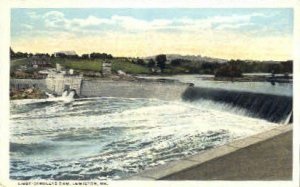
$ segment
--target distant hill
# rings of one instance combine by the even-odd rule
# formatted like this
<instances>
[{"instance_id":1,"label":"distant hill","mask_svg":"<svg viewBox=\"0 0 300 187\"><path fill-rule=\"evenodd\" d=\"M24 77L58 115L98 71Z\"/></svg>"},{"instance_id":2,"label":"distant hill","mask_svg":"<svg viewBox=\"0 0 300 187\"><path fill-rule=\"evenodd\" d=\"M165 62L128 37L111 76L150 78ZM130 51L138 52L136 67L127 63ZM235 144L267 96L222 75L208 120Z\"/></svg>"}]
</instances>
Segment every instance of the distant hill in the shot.
<instances>
[{"instance_id":1,"label":"distant hill","mask_svg":"<svg viewBox=\"0 0 300 187\"><path fill-rule=\"evenodd\" d=\"M168 60L169 62L175 59L179 59L188 60L196 62L207 62L216 63L214 62L220 63L224 63L230 61L226 59L225 59L209 57L198 55L189 55L171 54L166 54L167 58L167 62ZM241 60L248 63L258 62L267 63L279 63L284 61L267 60L263 61L255 60ZM149 57L145 57L142 59L155 59L155 56L150 56Z\"/></svg>"},{"instance_id":2,"label":"distant hill","mask_svg":"<svg viewBox=\"0 0 300 187\"><path fill-rule=\"evenodd\" d=\"M169 54L168 56L167 54L167 59L171 61L171 60L178 59L182 59L194 61L201 61L210 62L214 62L223 63L228 61L225 59L215 58L209 57L198 55L183 55Z\"/></svg>"},{"instance_id":3,"label":"distant hill","mask_svg":"<svg viewBox=\"0 0 300 187\"><path fill-rule=\"evenodd\" d=\"M199 55L186 55L172 54L168 54L166 55L167 57L167 61L171 61L175 59L181 59L185 60L196 61L200 62L201 61L210 62L214 63L212 62L224 63L228 61L229 60L224 59L208 57ZM155 56L148 56L150 57L145 57L142 59L151 59L151 58L155 59Z\"/></svg>"}]
</instances>

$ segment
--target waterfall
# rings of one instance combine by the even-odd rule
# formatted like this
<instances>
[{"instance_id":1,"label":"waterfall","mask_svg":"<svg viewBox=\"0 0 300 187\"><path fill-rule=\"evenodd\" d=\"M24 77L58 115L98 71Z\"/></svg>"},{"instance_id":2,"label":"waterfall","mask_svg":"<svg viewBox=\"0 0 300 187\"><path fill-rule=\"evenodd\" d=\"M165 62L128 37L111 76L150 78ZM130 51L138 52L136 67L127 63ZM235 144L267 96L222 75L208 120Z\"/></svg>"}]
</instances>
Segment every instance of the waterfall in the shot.
<instances>
[{"instance_id":1,"label":"waterfall","mask_svg":"<svg viewBox=\"0 0 300 187\"><path fill-rule=\"evenodd\" d=\"M236 91L231 91L219 89L206 88L194 87L188 87L182 95L182 99L186 101L194 101L202 99L203 100L209 100L220 103L228 104L234 107L238 107L246 110L250 116L265 119L269 121L278 123L288 121L288 122L292 121L292 97L286 96L282 96L269 94L255 93Z\"/></svg>"},{"instance_id":2,"label":"waterfall","mask_svg":"<svg viewBox=\"0 0 300 187\"><path fill-rule=\"evenodd\" d=\"M55 96L50 93L46 92L45 93L48 97L49 98L55 98Z\"/></svg>"},{"instance_id":3,"label":"waterfall","mask_svg":"<svg viewBox=\"0 0 300 187\"><path fill-rule=\"evenodd\" d=\"M287 118L284 120L284 124L288 124L292 122L293 116L293 112L291 111Z\"/></svg>"},{"instance_id":4,"label":"waterfall","mask_svg":"<svg viewBox=\"0 0 300 187\"><path fill-rule=\"evenodd\" d=\"M69 92L67 96L69 98L74 98L74 97L76 93L76 92L72 90L70 91Z\"/></svg>"},{"instance_id":5,"label":"waterfall","mask_svg":"<svg viewBox=\"0 0 300 187\"><path fill-rule=\"evenodd\" d=\"M68 96L69 91L67 90L66 90L62 93L62 97L65 98Z\"/></svg>"}]
</instances>

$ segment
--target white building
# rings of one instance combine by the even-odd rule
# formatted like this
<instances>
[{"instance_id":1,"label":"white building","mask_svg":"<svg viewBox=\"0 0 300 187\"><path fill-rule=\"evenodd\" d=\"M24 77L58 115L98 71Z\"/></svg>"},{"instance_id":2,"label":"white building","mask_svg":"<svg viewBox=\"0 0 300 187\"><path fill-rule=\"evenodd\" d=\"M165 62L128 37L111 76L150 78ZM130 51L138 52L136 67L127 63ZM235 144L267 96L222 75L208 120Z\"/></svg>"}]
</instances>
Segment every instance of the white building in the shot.
<instances>
[{"instance_id":1,"label":"white building","mask_svg":"<svg viewBox=\"0 0 300 187\"><path fill-rule=\"evenodd\" d=\"M74 74L72 69L67 72L65 71L62 72L58 71L53 71L49 72L47 77L46 80L46 85L47 89L48 89L59 95L63 95L61 94L66 90L75 90L78 95L80 95L81 89L81 85L83 77L81 74L79 75Z\"/></svg>"}]
</instances>

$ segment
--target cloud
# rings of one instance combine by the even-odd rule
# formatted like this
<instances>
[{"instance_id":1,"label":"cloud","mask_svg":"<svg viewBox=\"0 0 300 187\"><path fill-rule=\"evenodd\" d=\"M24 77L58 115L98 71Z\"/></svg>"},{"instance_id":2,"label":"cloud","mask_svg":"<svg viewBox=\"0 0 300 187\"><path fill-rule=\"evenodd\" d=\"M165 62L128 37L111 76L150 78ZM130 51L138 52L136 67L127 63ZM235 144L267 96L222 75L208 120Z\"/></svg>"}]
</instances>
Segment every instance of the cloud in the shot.
<instances>
[{"instance_id":1,"label":"cloud","mask_svg":"<svg viewBox=\"0 0 300 187\"><path fill-rule=\"evenodd\" d=\"M22 27L23 28L27 30L33 30L33 26L28 24L23 24L21 25Z\"/></svg>"},{"instance_id":2,"label":"cloud","mask_svg":"<svg viewBox=\"0 0 300 187\"><path fill-rule=\"evenodd\" d=\"M197 32L201 29L210 29L217 28L218 30L223 29L238 29L243 26L249 25L252 17L263 17L266 15L259 13L255 13L244 15L218 16L200 19L183 18L171 19L162 19L148 20L138 19L133 17L127 16L123 16L115 15L110 18L104 18L93 16L91 15L85 18L66 18L62 12L56 11L51 11L44 14L43 19L47 28L59 28L63 30L76 31L81 32L85 31L98 29L102 31L106 26L110 26L109 28L113 28L118 29L122 32L123 31L135 32L146 31L172 31Z\"/></svg>"},{"instance_id":3,"label":"cloud","mask_svg":"<svg viewBox=\"0 0 300 187\"><path fill-rule=\"evenodd\" d=\"M28 17L32 19L36 19L40 18L40 14L39 16L36 12L33 11L31 11L27 13Z\"/></svg>"},{"instance_id":4,"label":"cloud","mask_svg":"<svg viewBox=\"0 0 300 187\"><path fill-rule=\"evenodd\" d=\"M52 11L45 13L43 17L45 24L46 27L49 28L60 28L64 26L67 20L65 19L64 14L58 11Z\"/></svg>"},{"instance_id":5,"label":"cloud","mask_svg":"<svg viewBox=\"0 0 300 187\"><path fill-rule=\"evenodd\" d=\"M128 16L113 15L107 18L91 15L84 17L71 18L60 11L50 11L39 16L38 23L43 24L38 29L24 30L24 35L12 39L12 45L16 50L38 52L53 52L61 50L75 50L79 53L86 53L96 51L112 53L117 56L149 56L161 53L172 53L202 55L223 58L258 59L262 59L285 60L291 58L292 44L292 35L289 33L274 34L273 28L271 24L259 25L256 20L258 18L265 18L270 15L258 13L252 13L240 15L220 16L213 16L196 19L196 18L185 17L165 19L155 19L149 20Z\"/></svg>"}]
</instances>

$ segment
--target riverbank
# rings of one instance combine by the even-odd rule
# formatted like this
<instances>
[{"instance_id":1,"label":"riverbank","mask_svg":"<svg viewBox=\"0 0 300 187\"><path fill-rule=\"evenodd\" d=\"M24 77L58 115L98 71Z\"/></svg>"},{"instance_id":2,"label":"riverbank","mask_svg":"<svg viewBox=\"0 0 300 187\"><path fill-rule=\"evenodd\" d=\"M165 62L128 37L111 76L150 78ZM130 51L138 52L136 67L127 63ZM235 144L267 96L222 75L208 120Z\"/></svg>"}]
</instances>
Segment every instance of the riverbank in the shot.
<instances>
[{"instance_id":1,"label":"riverbank","mask_svg":"<svg viewBox=\"0 0 300 187\"><path fill-rule=\"evenodd\" d=\"M48 98L48 97L45 92L44 92L37 88L31 87L33 88L22 89L16 90L18 89L11 89L10 92L10 98L11 100L24 99L43 99Z\"/></svg>"},{"instance_id":2,"label":"riverbank","mask_svg":"<svg viewBox=\"0 0 300 187\"><path fill-rule=\"evenodd\" d=\"M128 178L130 180L292 180L292 125L287 125L243 139L235 141L229 144L206 151L200 153L196 155L185 158L179 161L176 161L147 170L135 176Z\"/></svg>"},{"instance_id":3,"label":"riverbank","mask_svg":"<svg viewBox=\"0 0 300 187\"><path fill-rule=\"evenodd\" d=\"M293 77L289 75L273 75L275 76L267 75L245 75L241 77L213 77L215 76L209 77L204 77L203 80L218 81L223 81L240 82L262 82L287 83L292 83Z\"/></svg>"}]
</instances>

